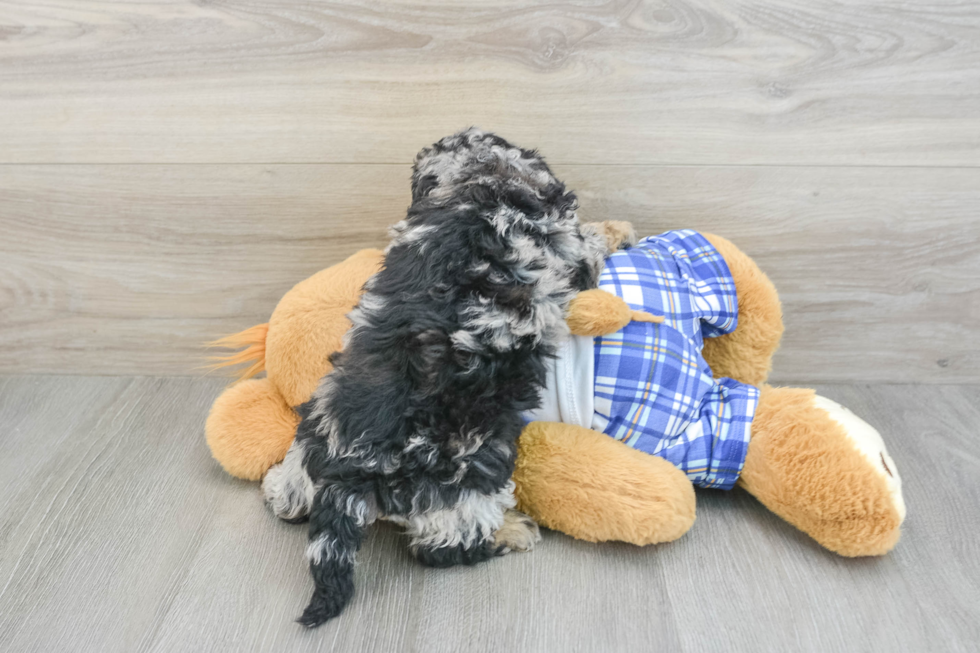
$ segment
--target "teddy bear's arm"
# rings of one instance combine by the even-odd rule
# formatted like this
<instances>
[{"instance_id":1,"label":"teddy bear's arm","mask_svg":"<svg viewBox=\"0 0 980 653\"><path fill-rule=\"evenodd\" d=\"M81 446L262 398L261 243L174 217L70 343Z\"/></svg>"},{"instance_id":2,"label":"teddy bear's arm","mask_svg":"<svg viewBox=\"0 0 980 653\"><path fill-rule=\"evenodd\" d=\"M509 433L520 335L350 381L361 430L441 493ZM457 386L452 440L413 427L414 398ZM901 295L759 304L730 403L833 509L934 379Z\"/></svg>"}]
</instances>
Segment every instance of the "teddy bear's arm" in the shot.
<instances>
[{"instance_id":1,"label":"teddy bear's arm","mask_svg":"<svg viewBox=\"0 0 980 653\"><path fill-rule=\"evenodd\" d=\"M715 377L729 377L750 385L759 385L765 382L771 368L773 356L778 347L783 331L782 311L777 291L772 283L753 260L727 239L711 234L702 234L724 258L735 284L738 304L738 327L732 332L718 337L705 339L703 354Z\"/></svg>"},{"instance_id":2,"label":"teddy bear's arm","mask_svg":"<svg viewBox=\"0 0 980 653\"><path fill-rule=\"evenodd\" d=\"M629 221L622 221L608 220L599 222L587 222L582 224L583 229L591 230L603 235L606 241L608 253L612 253L618 250L634 246L638 241L634 227Z\"/></svg>"},{"instance_id":3,"label":"teddy bear's arm","mask_svg":"<svg viewBox=\"0 0 980 653\"><path fill-rule=\"evenodd\" d=\"M655 316L645 312L631 309L622 298L600 289L591 289L580 293L570 302L566 321L573 335L590 336L606 335L618 331L631 321L656 322L663 322L663 316Z\"/></svg>"}]
</instances>

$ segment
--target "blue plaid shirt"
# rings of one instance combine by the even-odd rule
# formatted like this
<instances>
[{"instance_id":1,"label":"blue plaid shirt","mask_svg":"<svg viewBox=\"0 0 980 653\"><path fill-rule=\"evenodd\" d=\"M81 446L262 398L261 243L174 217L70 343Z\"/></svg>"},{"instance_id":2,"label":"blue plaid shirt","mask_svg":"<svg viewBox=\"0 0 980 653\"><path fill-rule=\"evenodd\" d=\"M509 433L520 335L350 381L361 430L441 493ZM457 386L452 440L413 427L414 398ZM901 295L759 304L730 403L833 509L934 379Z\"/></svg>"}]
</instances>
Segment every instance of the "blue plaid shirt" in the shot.
<instances>
[{"instance_id":1,"label":"blue plaid shirt","mask_svg":"<svg viewBox=\"0 0 980 653\"><path fill-rule=\"evenodd\" d=\"M758 401L758 389L727 378L715 380L701 353L704 337L715 337L735 330L737 323L737 299L733 278L722 256L701 234L685 229L643 239L635 247L614 253L608 258L598 287L623 298L631 307L666 317L663 324L632 322L619 332L595 338L595 405L594 428L634 448L665 458L686 473L696 486L726 489L733 487L741 471L748 448L750 426Z\"/></svg>"}]
</instances>

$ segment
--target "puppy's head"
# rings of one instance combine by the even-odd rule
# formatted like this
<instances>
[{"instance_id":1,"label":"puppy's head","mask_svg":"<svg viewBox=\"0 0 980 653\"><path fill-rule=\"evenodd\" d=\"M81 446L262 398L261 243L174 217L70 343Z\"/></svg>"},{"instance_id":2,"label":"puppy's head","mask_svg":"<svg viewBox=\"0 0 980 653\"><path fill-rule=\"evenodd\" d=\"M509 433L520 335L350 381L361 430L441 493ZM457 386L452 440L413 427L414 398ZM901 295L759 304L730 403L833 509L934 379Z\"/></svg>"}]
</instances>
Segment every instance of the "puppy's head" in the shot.
<instances>
[{"instance_id":1,"label":"puppy's head","mask_svg":"<svg viewBox=\"0 0 980 653\"><path fill-rule=\"evenodd\" d=\"M478 205L499 204L509 205L528 216L545 214L553 221L574 220L577 205L574 194L566 191L564 184L555 177L540 155L535 150L526 150L513 145L497 135L471 128L444 138L419 152L414 163L412 181L413 204L421 203L433 207L457 204L474 204Z\"/></svg>"}]
</instances>

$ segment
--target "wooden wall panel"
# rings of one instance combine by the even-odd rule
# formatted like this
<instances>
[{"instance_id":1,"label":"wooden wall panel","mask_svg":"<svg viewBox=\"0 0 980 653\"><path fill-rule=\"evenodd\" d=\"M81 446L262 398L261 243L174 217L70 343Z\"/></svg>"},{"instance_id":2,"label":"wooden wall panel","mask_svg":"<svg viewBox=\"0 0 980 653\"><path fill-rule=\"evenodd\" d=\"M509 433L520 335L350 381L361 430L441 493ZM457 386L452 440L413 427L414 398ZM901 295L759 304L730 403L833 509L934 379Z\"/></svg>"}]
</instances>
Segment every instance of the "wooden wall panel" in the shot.
<instances>
[{"instance_id":1,"label":"wooden wall panel","mask_svg":"<svg viewBox=\"0 0 980 653\"><path fill-rule=\"evenodd\" d=\"M267 162L404 163L423 145L470 123L496 130L522 144L543 148L556 163L661 164L979 165L980 159L980 6L968 0L940 0L928 3L835 2L830 0L710 0L534 2L454 3L400 3L255 0L228 2L165 2L161 0L0 0L0 162L35 163L263 163Z\"/></svg>"},{"instance_id":2,"label":"wooden wall panel","mask_svg":"<svg viewBox=\"0 0 980 653\"><path fill-rule=\"evenodd\" d=\"M363 247L384 245L387 226L402 217L408 202L408 165L19 165L0 167L0 372L23 372L178 375L195 373L204 340L266 320L279 297L295 282ZM726 235L753 256L774 280L783 297L788 331L776 363L776 380L910 382L978 382L980 321L980 169L717 166L557 166L557 173L580 192L583 219L631 219L644 234L672 228L694 228Z\"/></svg>"}]
</instances>

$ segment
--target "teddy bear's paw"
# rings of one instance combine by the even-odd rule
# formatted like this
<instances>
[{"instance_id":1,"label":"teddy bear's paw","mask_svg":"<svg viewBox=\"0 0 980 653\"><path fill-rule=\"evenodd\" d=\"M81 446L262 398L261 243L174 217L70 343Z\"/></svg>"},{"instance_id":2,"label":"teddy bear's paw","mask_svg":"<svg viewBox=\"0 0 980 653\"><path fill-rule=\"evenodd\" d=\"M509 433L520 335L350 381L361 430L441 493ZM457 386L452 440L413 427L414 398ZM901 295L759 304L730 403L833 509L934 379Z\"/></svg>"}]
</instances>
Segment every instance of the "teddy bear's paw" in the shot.
<instances>
[{"instance_id":1,"label":"teddy bear's paw","mask_svg":"<svg viewBox=\"0 0 980 653\"><path fill-rule=\"evenodd\" d=\"M883 439L878 431L847 408L827 398L818 395L814 396L814 405L823 410L836 422L843 427L851 443L862 455L868 463L870 468L885 481L894 506L901 521L905 518L906 508L901 489L901 480L896 464L887 452Z\"/></svg>"},{"instance_id":2,"label":"teddy bear's paw","mask_svg":"<svg viewBox=\"0 0 980 653\"><path fill-rule=\"evenodd\" d=\"M262 488L265 500L274 514L285 521L294 523L306 521L317 489L302 465L304 451L302 446L297 446L295 442L287 453L283 461L269 469L262 483Z\"/></svg>"},{"instance_id":3,"label":"teddy bear's paw","mask_svg":"<svg viewBox=\"0 0 980 653\"><path fill-rule=\"evenodd\" d=\"M504 516L504 524L494 534L494 541L498 548L498 554L502 555L514 551L523 552L532 550L535 544L541 540L539 527L530 517L516 510L508 509Z\"/></svg>"},{"instance_id":4,"label":"teddy bear's paw","mask_svg":"<svg viewBox=\"0 0 980 653\"><path fill-rule=\"evenodd\" d=\"M608 249L612 252L634 246L638 241L637 235L635 229L631 223L627 221L618 221L612 220L599 223L602 232L606 238Z\"/></svg>"}]
</instances>

